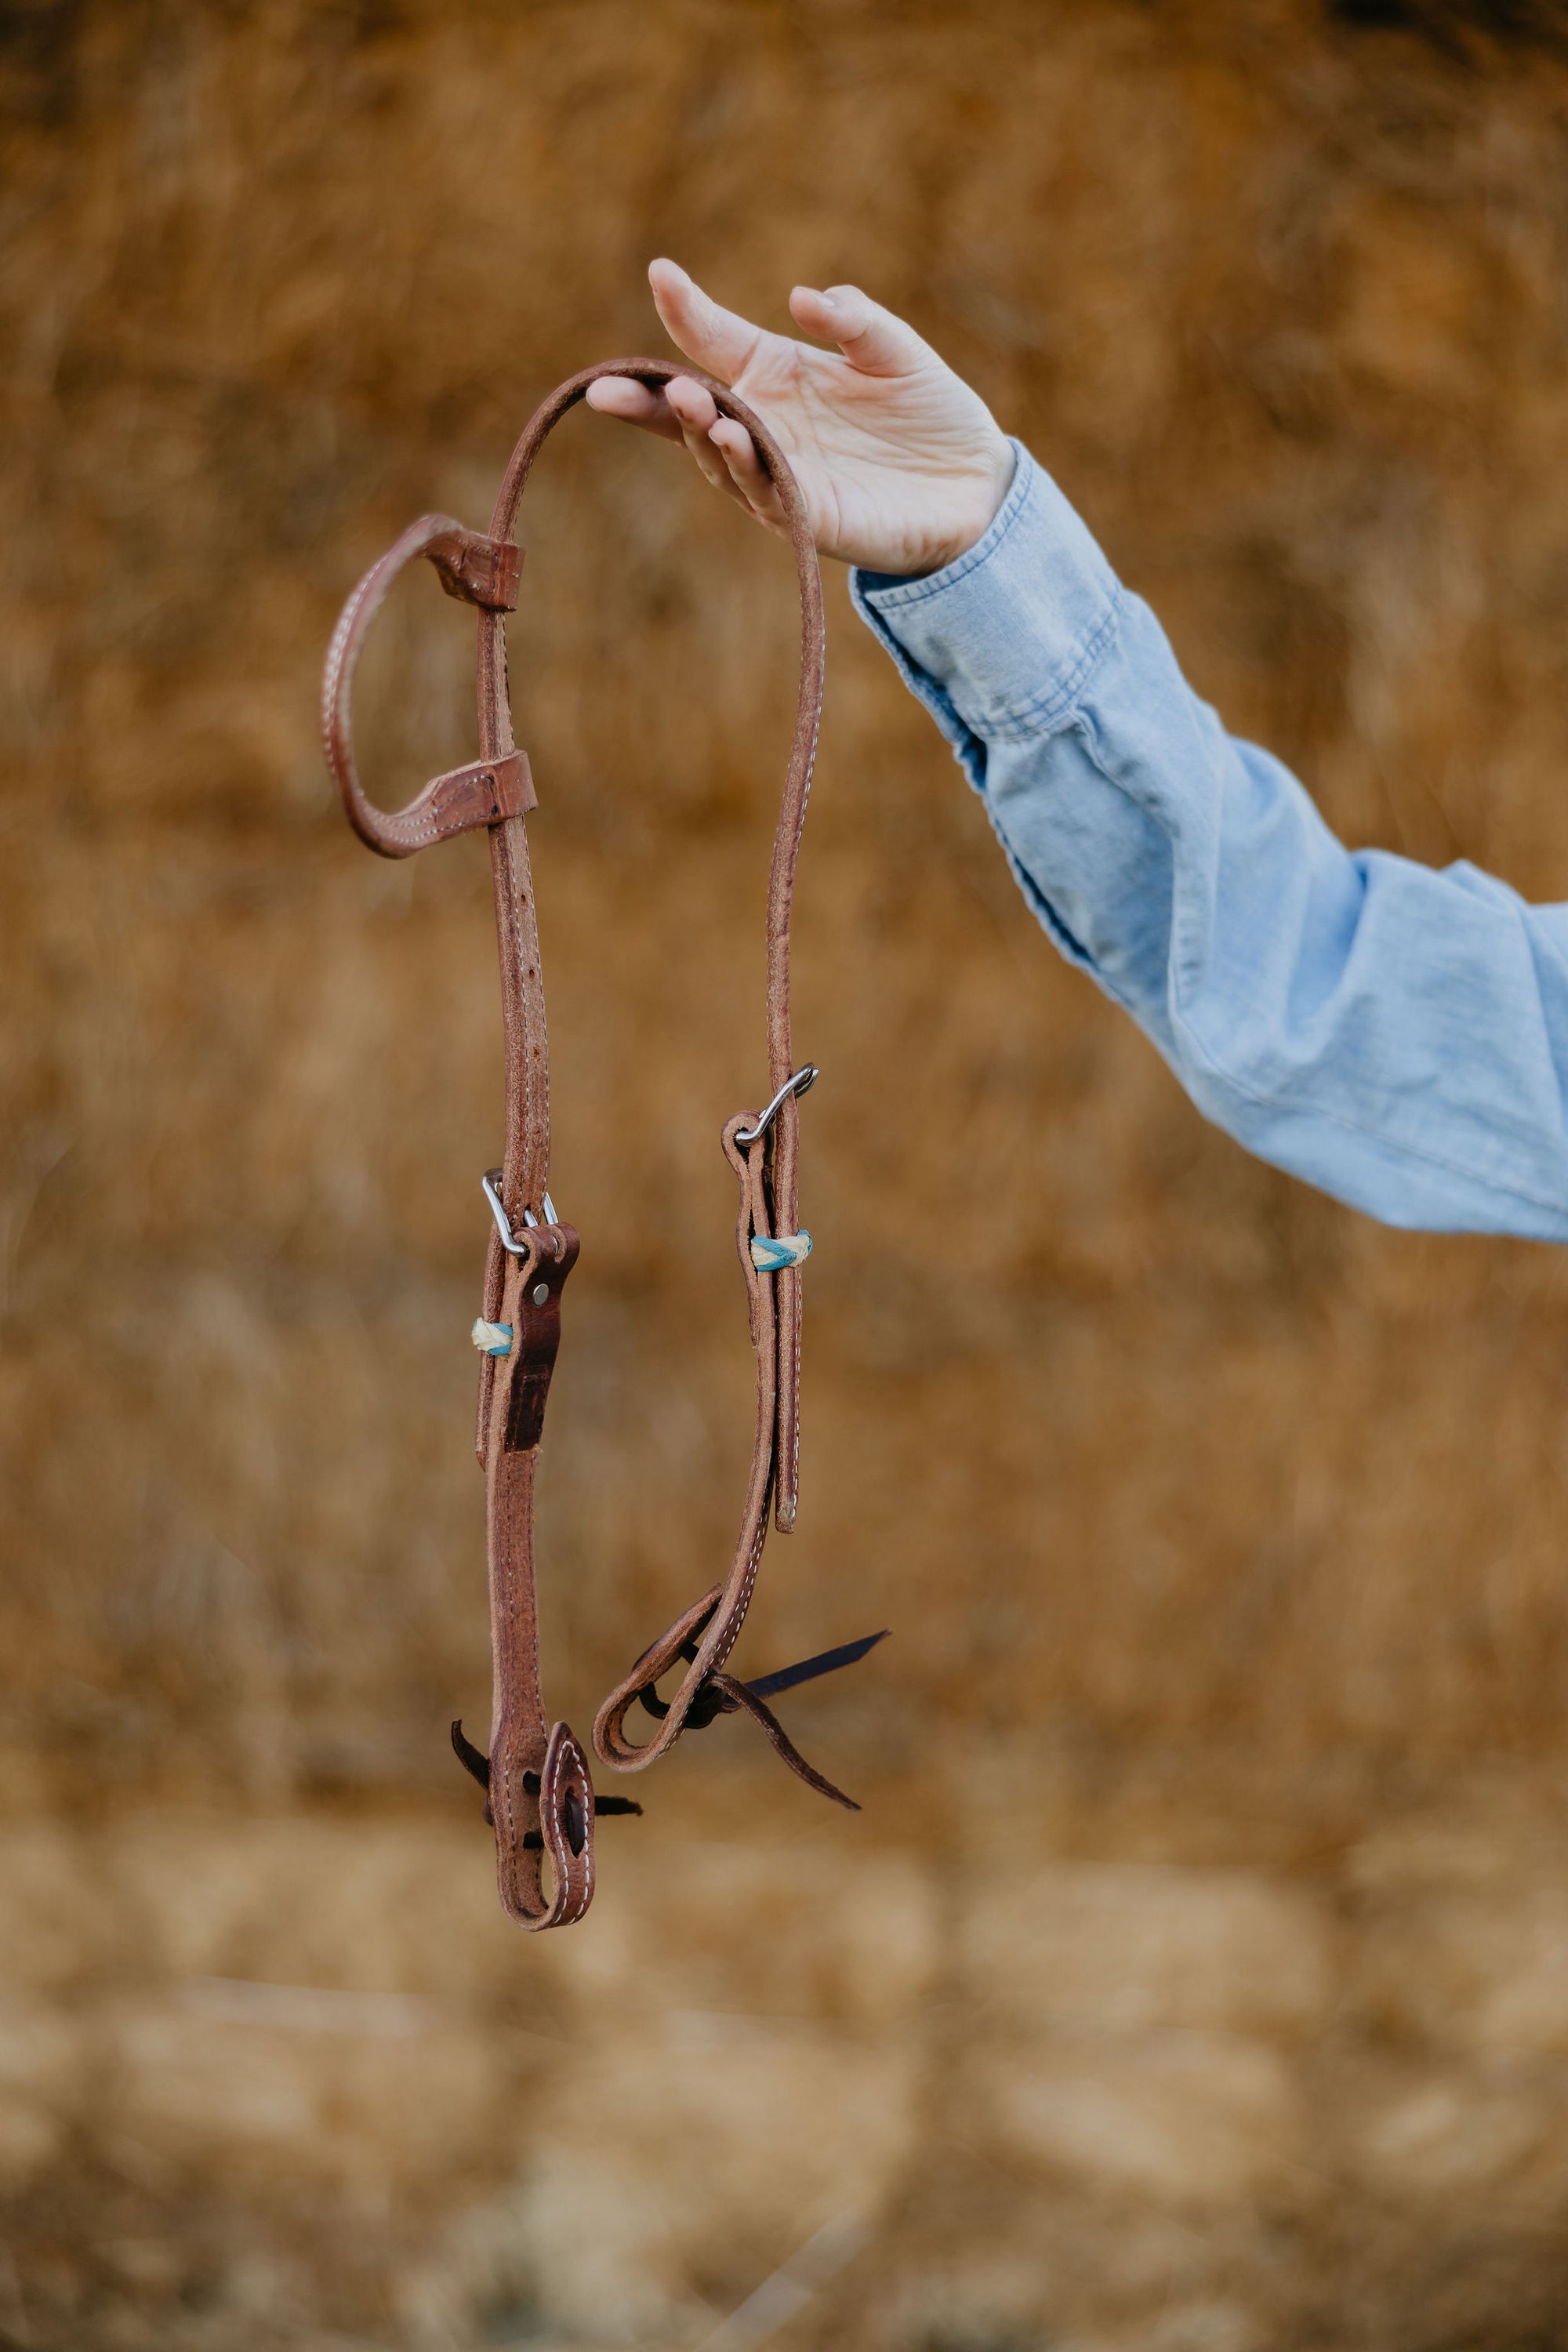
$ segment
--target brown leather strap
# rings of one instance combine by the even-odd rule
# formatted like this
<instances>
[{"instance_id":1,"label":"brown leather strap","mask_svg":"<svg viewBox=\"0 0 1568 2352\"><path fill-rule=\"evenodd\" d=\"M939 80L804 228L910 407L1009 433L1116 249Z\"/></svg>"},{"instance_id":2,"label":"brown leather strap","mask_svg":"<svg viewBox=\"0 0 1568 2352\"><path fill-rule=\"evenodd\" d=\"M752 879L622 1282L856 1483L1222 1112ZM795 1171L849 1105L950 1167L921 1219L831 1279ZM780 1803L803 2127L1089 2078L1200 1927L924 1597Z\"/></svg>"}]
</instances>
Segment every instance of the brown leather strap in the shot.
<instances>
[{"instance_id":1,"label":"brown leather strap","mask_svg":"<svg viewBox=\"0 0 1568 2352\"><path fill-rule=\"evenodd\" d=\"M790 926L795 869L816 750L824 686L826 639L820 572L804 501L784 453L762 420L729 389L697 371L636 357L600 363L565 381L537 409L513 450L491 518L490 538L510 539L530 473L545 437L597 379L615 374L659 387L679 374L705 385L721 413L746 425L762 455L789 523L801 604L801 666L795 722L773 851L766 918L766 1030L770 1096L783 1087L793 1072L790 1018ZM767 1278L776 1288L779 1336L777 1344L775 1521L783 1532L793 1528L797 1498L799 1346L802 1291L798 1267ZM480 746L485 756L496 759L512 749L502 622L497 615L480 623ZM793 1097L784 1101L764 1145L776 1231L794 1234L797 1226L798 1109ZM548 1099L537 1129L547 1158ZM537 1022L542 1054L542 996ZM755 1125L755 1114L731 1124Z\"/></svg>"},{"instance_id":2,"label":"brown leather strap","mask_svg":"<svg viewBox=\"0 0 1568 2352\"><path fill-rule=\"evenodd\" d=\"M757 1113L741 1113L726 1123L721 1142L740 1183L736 1244L746 1282L757 1376L756 1418L752 1461L742 1523L727 1580L685 1612L643 1655L600 1707L594 1729L594 1747L602 1759L624 1770L644 1769L675 1745L705 1684L723 1667L747 1614L768 1530L769 1509L781 1461L794 1454L797 1423L795 1395L783 1396L784 1380L795 1378L798 1368L798 1324L780 1289L784 1276L758 1272L752 1260L751 1241L772 1236L767 1137L743 1150L736 1134L756 1128ZM679 1659L700 1627L696 1652L652 1738L639 1745L629 1738L625 1726L631 1709ZM794 1231L793 1218L778 1230Z\"/></svg>"},{"instance_id":3,"label":"brown leather strap","mask_svg":"<svg viewBox=\"0 0 1568 2352\"><path fill-rule=\"evenodd\" d=\"M444 515L426 515L412 525L359 582L344 607L329 648L322 689L322 731L326 756L352 827L367 845L387 857L403 857L458 833L521 814L538 804L525 755L509 744L504 755L488 757L435 778L402 812L385 813L370 803L361 788L353 750L351 703L353 673L371 623L399 572L420 554L432 562L448 594L492 611L513 608L521 568L521 550L481 538Z\"/></svg>"},{"instance_id":4,"label":"brown leather strap","mask_svg":"<svg viewBox=\"0 0 1568 2352\"><path fill-rule=\"evenodd\" d=\"M521 552L512 542L519 504L543 439L601 375L626 376L657 387L679 373L705 383L720 410L749 429L781 497L795 551L803 614L798 709L773 855L767 909L766 1046L772 1116L747 1110L728 1121L721 1142L740 1185L737 1238L757 1363L756 1439L742 1526L728 1578L677 1619L605 1702L594 1727L600 1758L621 1769L642 1769L718 1712L749 1712L793 1769L823 1794L851 1802L801 1759L762 1698L722 1671L747 1612L773 1508L780 1530L793 1527L796 1506L801 1289L799 1265L760 1272L751 1243L797 1232L798 1113L789 1024L790 907L822 706L825 637L820 578L803 500L783 453L761 420L727 388L684 368L638 358L603 362L562 383L531 417L510 459L487 538L437 515L415 523L354 589L333 636L323 685L323 732L329 762L354 831L374 849L397 857L482 823L489 829L503 1012L506 1132L483 1293L484 1321L510 1331L507 1351L482 1359L476 1444L485 1475L494 1687L489 1758L452 1730L459 1759L486 1785L503 1906L523 1927L539 1930L580 1918L593 1895L595 1811L639 1810L621 1801L595 1801L585 1757L563 1723L547 1730L541 1686L533 1549L534 1483L549 1382L560 1338L560 1297L580 1245L548 1202L550 1108L544 1003L524 815L536 803L526 761L513 740L502 614L515 604ZM477 605L479 761L435 780L405 810L388 814L366 801L354 767L349 711L354 667L372 618L398 571L419 554L433 562L447 592ZM639 1747L626 1737L626 1714L637 1698L662 1718L655 1737ZM680 1660L688 1670L668 1703L657 1698L657 1678ZM553 1885L547 1898L541 1871L549 1854Z\"/></svg>"}]
</instances>

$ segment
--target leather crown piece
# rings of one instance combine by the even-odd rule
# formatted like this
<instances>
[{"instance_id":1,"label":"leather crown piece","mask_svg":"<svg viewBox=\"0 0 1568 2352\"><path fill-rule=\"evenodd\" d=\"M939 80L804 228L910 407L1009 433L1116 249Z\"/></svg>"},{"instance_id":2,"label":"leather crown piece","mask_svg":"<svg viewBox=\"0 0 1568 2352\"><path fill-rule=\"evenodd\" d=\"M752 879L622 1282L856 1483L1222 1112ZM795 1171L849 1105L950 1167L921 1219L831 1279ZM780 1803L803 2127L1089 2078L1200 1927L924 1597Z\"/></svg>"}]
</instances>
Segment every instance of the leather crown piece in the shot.
<instances>
[{"instance_id":1,"label":"leather crown piece","mask_svg":"<svg viewBox=\"0 0 1568 2352\"><path fill-rule=\"evenodd\" d=\"M324 750L352 827L373 850L397 858L481 825L489 835L502 994L505 1103L504 1164L484 1180L493 1218L476 1341L481 1351L476 1449L485 1477L494 1702L488 1756L451 1727L457 1757L486 1790L485 1817L494 1829L500 1899L510 1916L531 1931L581 1919L594 1894L595 1816L641 1811L631 1801L595 1796L586 1754L565 1723L547 1724L541 1685L533 1534L535 1478L548 1391L561 1337L561 1297L581 1244L548 1197L549 1084L544 1003L525 818L538 804L526 755L513 742L503 617L518 602L523 552L512 536L521 497L543 439L598 377L616 374L658 387L678 374L704 383L721 410L752 432L787 514L799 582L803 635L799 698L772 861L766 918L766 1032L772 1098L763 1110L737 1113L722 1129L722 1148L739 1182L737 1239L756 1361L756 1435L742 1519L729 1572L646 1650L597 1712L592 1743L602 1763L640 1772L721 1714L745 1712L799 1778L835 1802L858 1809L798 1754L767 1702L786 1689L857 1661L884 1636L876 1633L746 1684L724 1671L750 1604L770 1520L787 1534L796 1513L802 1262L811 1240L797 1229L798 1100L817 1073L792 1063L789 998L791 901L822 708L825 638L820 575L801 496L784 457L762 422L731 391L692 370L637 358L601 362L560 384L531 418L509 461L487 536L438 514L415 521L360 582L346 603L329 648L321 694ZM353 759L350 705L355 665L373 620L395 578L416 556L432 562L446 593L478 608L479 760L437 776L401 812L384 813L364 796ZM634 1707L653 1717L658 1729L638 1743L626 1730ZM672 1696L659 1696L658 1679L683 1668Z\"/></svg>"}]
</instances>

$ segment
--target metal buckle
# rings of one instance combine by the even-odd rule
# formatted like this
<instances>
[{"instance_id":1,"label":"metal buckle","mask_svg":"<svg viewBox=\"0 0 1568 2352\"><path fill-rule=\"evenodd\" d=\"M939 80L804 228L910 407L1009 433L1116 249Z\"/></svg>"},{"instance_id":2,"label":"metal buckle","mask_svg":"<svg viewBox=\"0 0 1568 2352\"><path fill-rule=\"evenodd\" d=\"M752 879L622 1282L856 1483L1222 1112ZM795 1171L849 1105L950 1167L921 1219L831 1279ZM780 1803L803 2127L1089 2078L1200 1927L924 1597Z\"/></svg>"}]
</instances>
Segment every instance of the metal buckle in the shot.
<instances>
[{"instance_id":1,"label":"metal buckle","mask_svg":"<svg viewBox=\"0 0 1568 2352\"><path fill-rule=\"evenodd\" d=\"M521 1257L530 1255L529 1243L516 1240L499 1191L504 1171L498 1168L489 1171L481 1180L481 1186L489 1206L503 1247L512 1255ZM559 1222L551 1196L546 1191L542 1201L545 1224L553 1225ZM542 1221L525 1205L522 1213L525 1228L537 1228Z\"/></svg>"},{"instance_id":2,"label":"metal buckle","mask_svg":"<svg viewBox=\"0 0 1568 2352\"><path fill-rule=\"evenodd\" d=\"M808 1090L819 1075L818 1066L808 1063L788 1079L779 1089L760 1117L754 1129L735 1130L734 1141L744 1148L749 1148L762 1139L768 1129L784 1101L793 1096L799 1097Z\"/></svg>"}]
</instances>

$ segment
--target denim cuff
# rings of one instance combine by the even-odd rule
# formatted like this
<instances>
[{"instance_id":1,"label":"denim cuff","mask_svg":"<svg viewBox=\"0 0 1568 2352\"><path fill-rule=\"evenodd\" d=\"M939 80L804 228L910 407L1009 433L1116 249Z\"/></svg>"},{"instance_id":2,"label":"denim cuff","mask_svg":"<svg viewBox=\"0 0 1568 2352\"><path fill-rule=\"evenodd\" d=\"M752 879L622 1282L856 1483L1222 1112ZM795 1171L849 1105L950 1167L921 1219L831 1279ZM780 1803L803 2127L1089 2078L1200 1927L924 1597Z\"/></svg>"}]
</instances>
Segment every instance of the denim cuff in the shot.
<instances>
[{"instance_id":1,"label":"denim cuff","mask_svg":"<svg viewBox=\"0 0 1568 2352\"><path fill-rule=\"evenodd\" d=\"M954 738L959 730L990 740L1020 740L1050 730L1068 709L1116 635L1124 593L1095 541L1049 477L1016 441L1016 468L1008 496L983 539L952 564L928 577L900 580L855 569L849 584L856 608L886 646L907 680Z\"/></svg>"}]
</instances>

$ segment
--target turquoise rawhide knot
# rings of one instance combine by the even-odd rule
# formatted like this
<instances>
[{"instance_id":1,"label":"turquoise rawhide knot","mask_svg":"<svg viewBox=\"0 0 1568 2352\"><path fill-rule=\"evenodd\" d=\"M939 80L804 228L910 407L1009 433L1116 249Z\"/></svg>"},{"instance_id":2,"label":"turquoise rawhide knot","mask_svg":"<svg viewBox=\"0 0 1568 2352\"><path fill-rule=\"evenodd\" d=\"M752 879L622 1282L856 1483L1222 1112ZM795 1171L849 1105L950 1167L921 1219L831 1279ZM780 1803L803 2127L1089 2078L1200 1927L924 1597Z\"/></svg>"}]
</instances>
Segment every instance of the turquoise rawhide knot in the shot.
<instances>
[{"instance_id":1,"label":"turquoise rawhide knot","mask_svg":"<svg viewBox=\"0 0 1568 2352\"><path fill-rule=\"evenodd\" d=\"M799 1265L811 1254L813 1244L809 1232L803 1229L799 1234L771 1238L757 1236L751 1241L750 1249L753 1265L760 1272L778 1271Z\"/></svg>"},{"instance_id":2,"label":"turquoise rawhide knot","mask_svg":"<svg viewBox=\"0 0 1568 2352\"><path fill-rule=\"evenodd\" d=\"M475 1349L492 1357L505 1356L510 1352L513 1337L512 1326L489 1322L479 1318L472 1325L470 1336Z\"/></svg>"}]
</instances>

